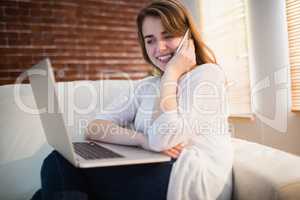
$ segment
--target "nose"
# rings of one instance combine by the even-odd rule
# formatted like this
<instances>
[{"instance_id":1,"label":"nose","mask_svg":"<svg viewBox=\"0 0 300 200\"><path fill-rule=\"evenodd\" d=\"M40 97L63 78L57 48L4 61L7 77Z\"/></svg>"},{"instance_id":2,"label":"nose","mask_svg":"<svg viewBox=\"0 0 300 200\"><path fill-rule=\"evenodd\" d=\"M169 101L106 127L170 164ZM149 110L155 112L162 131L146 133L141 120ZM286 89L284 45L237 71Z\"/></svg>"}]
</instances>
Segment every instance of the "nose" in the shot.
<instances>
[{"instance_id":1,"label":"nose","mask_svg":"<svg viewBox=\"0 0 300 200\"><path fill-rule=\"evenodd\" d=\"M160 40L158 43L158 51L161 52L165 51L167 48L167 44L165 40Z\"/></svg>"}]
</instances>

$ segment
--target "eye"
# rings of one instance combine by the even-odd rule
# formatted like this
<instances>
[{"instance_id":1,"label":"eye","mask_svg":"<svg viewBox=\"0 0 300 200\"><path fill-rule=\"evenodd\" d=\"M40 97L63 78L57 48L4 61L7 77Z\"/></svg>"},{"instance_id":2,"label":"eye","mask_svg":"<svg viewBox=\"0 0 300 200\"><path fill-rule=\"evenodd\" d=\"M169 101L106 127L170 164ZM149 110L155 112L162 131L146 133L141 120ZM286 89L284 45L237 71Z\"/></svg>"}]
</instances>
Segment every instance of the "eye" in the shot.
<instances>
[{"instance_id":1,"label":"eye","mask_svg":"<svg viewBox=\"0 0 300 200\"><path fill-rule=\"evenodd\" d=\"M150 44L154 41L151 39L147 39L146 42L148 44Z\"/></svg>"},{"instance_id":2,"label":"eye","mask_svg":"<svg viewBox=\"0 0 300 200\"><path fill-rule=\"evenodd\" d=\"M146 44L152 44L154 42L153 38L148 38L145 40Z\"/></svg>"},{"instance_id":3,"label":"eye","mask_svg":"<svg viewBox=\"0 0 300 200\"><path fill-rule=\"evenodd\" d=\"M175 37L171 34L165 34L164 37L166 39L171 39Z\"/></svg>"}]
</instances>

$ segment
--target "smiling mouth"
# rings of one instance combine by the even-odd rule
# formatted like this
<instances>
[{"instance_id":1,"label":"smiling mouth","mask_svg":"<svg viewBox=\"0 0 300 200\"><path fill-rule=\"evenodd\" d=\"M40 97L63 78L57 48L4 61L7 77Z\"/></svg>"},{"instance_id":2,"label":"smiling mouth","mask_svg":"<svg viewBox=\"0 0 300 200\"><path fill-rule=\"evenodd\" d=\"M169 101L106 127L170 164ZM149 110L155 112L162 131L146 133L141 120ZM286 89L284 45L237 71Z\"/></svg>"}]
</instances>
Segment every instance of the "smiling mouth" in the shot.
<instances>
[{"instance_id":1,"label":"smiling mouth","mask_svg":"<svg viewBox=\"0 0 300 200\"><path fill-rule=\"evenodd\" d=\"M169 53L171 54L168 54L161 56L156 57L156 59L160 61L161 62L166 63L172 58L174 54L173 53Z\"/></svg>"}]
</instances>

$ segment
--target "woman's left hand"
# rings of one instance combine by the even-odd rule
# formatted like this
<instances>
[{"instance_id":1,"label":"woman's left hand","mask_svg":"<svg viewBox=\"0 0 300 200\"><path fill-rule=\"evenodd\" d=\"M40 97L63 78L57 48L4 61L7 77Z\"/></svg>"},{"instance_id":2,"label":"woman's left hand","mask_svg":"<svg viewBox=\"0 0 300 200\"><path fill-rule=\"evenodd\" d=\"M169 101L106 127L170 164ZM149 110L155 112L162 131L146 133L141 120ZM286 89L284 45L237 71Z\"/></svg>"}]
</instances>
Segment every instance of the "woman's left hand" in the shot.
<instances>
[{"instance_id":1,"label":"woman's left hand","mask_svg":"<svg viewBox=\"0 0 300 200\"><path fill-rule=\"evenodd\" d=\"M168 63L166 67L165 73L174 75L178 78L185 73L193 69L196 65L196 61L195 48L194 43L192 39L191 39L184 41L182 48L178 51Z\"/></svg>"},{"instance_id":2,"label":"woman's left hand","mask_svg":"<svg viewBox=\"0 0 300 200\"><path fill-rule=\"evenodd\" d=\"M177 145L172 148L162 151L162 153L166 154L166 155L171 157L175 159L176 158L178 158L182 151L185 146L183 143L181 143Z\"/></svg>"}]
</instances>

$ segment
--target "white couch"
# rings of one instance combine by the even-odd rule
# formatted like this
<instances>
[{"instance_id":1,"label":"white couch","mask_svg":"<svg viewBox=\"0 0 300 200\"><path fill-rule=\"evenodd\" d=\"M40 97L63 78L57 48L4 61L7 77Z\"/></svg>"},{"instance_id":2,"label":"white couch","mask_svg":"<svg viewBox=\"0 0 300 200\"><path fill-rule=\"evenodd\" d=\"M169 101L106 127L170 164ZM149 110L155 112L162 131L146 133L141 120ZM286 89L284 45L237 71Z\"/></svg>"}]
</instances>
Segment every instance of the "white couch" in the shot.
<instances>
[{"instance_id":1,"label":"white couch","mask_svg":"<svg viewBox=\"0 0 300 200\"><path fill-rule=\"evenodd\" d=\"M40 120L38 114L34 114L30 113L35 106L30 85L26 84L20 85L8 85L0 86L0 182L0 200L21 199L30 199L33 194L40 186L40 169L42 161L52 149L46 142ZM235 148L234 179L234 189L233 193L234 199L245 200L294 199L300 199L300 158L296 156L261 145L237 139L233 139L233 144ZM103 81L78 81L59 83L58 86L59 96L62 102L67 102L64 108L74 109L76 106L74 120L78 122L78 119L88 119L93 116L95 112L100 111L110 101L121 93L125 96L129 94L130 82L122 80L107 80ZM80 129L83 128L86 121L82 120L81 126L73 127L74 137L81 137ZM97 95L97 102L96 107L93 107L91 100ZM82 115L84 108L88 108L91 110ZM68 112L71 120L73 119L72 112Z\"/></svg>"}]
</instances>

